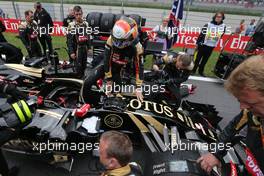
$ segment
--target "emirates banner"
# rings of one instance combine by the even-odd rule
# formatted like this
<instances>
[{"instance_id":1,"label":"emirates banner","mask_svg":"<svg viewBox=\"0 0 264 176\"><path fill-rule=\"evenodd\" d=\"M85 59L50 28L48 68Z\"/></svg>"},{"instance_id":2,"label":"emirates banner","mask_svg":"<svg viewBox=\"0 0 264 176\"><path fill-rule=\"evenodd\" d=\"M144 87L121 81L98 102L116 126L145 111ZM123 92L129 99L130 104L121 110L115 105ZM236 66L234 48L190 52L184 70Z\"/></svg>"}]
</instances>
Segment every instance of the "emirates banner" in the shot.
<instances>
[{"instance_id":1,"label":"emirates banner","mask_svg":"<svg viewBox=\"0 0 264 176\"><path fill-rule=\"evenodd\" d=\"M220 41L219 40L218 45L215 49L216 51L220 51L223 46L225 45L224 50L228 52L243 53L242 52L246 46L250 38L251 37L235 35L232 36L228 35L224 35ZM187 33L189 32L182 32L178 34L177 42L175 43L174 47L178 47L193 48L195 47L197 38L198 38L199 33L197 32ZM15 19L1 19L6 28L6 32L18 33L18 26L21 20ZM54 22L54 26L52 29L52 35L55 36L64 36L66 32L65 28L63 27L62 26L62 22ZM152 28L143 28L143 31L148 31L146 32L151 33Z\"/></svg>"},{"instance_id":2,"label":"emirates banner","mask_svg":"<svg viewBox=\"0 0 264 176\"><path fill-rule=\"evenodd\" d=\"M2 19L0 18L1 22L2 21L6 28L6 32L18 33L18 27L21 21L22 20L14 19ZM53 30L52 32L54 36L61 36L65 35L65 30L62 25L64 23L60 22L54 22L54 26L53 28L52 26Z\"/></svg>"}]
</instances>

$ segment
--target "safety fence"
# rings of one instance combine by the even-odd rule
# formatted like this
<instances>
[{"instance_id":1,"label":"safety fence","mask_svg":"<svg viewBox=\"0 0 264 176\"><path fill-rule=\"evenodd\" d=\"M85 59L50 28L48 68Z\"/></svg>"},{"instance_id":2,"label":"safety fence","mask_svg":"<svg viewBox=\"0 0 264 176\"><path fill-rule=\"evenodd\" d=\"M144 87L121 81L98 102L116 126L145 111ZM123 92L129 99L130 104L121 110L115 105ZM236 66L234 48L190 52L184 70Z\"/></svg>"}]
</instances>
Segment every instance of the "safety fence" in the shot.
<instances>
[{"instance_id":1,"label":"safety fence","mask_svg":"<svg viewBox=\"0 0 264 176\"><path fill-rule=\"evenodd\" d=\"M169 7L173 0L144 0L145 3L162 3L168 6L168 8L164 9L143 8L129 7L116 6L89 5L85 4L81 4L84 11L84 14L88 14L90 12L95 12L110 13L119 14L123 12L126 14L137 14L147 19L146 26L153 27L160 24L163 18L167 17L170 13L170 9ZM0 1L0 17L7 18L24 19L24 12L29 9L33 10L34 4L33 2L7 1ZM68 9L76 4L67 4L64 2L73 2L75 1L59 0L52 1L58 3L45 3L44 4L45 0L43 0L43 5L45 9L49 12L54 21L62 21L62 19L68 15ZM203 12L188 11L186 10L181 21L182 25L189 26L202 27L206 23L210 21L213 15L213 11L209 13ZM245 21L245 25L248 25L252 19L258 20L259 16L236 15L226 14L225 24L231 27L233 32L238 27L241 20L244 19ZM186 0L185 3L193 3L200 6L208 6L208 8L215 8L216 4L219 5L228 4L229 0L218 0L218 3L215 3L216 0L212 0L208 2L203 0L196 0L194 1L190 0ZM240 5L234 5L234 8L245 8L240 4L243 4L248 1L239 2ZM261 5L257 7L255 7L250 11L254 10L261 9ZM137 0L133 3L143 2L143 0ZM124 0L125 3L131 0ZM195 5L191 5L188 7L192 7ZM214 7L211 7L212 4ZM187 5L184 6L187 7Z\"/></svg>"}]
</instances>

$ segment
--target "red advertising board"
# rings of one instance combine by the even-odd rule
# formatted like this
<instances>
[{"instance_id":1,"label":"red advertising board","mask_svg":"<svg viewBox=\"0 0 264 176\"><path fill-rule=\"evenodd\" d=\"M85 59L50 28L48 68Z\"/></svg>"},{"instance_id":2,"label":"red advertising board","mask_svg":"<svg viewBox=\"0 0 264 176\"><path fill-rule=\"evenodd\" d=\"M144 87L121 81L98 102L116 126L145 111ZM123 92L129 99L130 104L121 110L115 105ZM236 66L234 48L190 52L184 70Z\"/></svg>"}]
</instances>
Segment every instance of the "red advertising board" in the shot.
<instances>
[{"instance_id":1,"label":"red advertising board","mask_svg":"<svg viewBox=\"0 0 264 176\"><path fill-rule=\"evenodd\" d=\"M224 35L218 43L217 47L215 49L216 51L220 51L224 46L224 50L230 52L242 53L242 52L246 46L250 38L251 37L246 36L236 35L226 35L228 34ZM180 32L178 35L177 41L174 46L175 47L176 47L195 48L197 39L199 35L199 33L197 32ZM151 33L151 28L146 28L143 30Z\"/></svg>"},{"instance_id":2,"label":"red advertising board","mask_svg":"<svg viewBox=\"0 0 264 176\"><path fill-rule=\"evenodd\" d=\"M219 41L218 45L215 50L219 51L224 45L224 51L241 53L246 46L248 41L249 41L250 37L244 36L235 35L233 36L228 35L224 35L220 41ZM178 34L178 39L174 47L178 47L193 48L195 47L196 41L199 34L200 33L183 33L183 32ZM7 32L18 33L18 26L20 22L20 20L16 19L0 19L1 20L2 20L4 25L6 26ZM61 36L65 35L65 31L62 26L62 22L54 22L53 36ZM145 28L142 30L146 31L151 32L151 28ZM225 42L228 41L227 43Z\"/></svg>"},{"instance_id":3,"label":"red advertising board","mask_svg":"<svg viewBox=\"0 0 264 176\"><path fill-rule=\"evenodd\" d=\"M18 27L21 21L22 20L14 19L2 19L0 18L1 22L2 21L6 28L6 32L18 33ZM62 36L64 35L63 31L62 22L54 22L54 28L53 35L56 36Z\"/></svg>"}]
</instances>

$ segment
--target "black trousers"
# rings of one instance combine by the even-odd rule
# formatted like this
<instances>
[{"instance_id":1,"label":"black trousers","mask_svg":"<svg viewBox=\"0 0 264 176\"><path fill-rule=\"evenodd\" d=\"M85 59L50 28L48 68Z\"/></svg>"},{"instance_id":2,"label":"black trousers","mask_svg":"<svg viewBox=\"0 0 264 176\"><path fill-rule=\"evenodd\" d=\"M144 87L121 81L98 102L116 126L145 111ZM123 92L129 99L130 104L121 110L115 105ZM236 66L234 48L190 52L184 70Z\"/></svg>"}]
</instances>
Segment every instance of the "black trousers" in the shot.
<instances>
[{"instance_id":1,"label":"black trousers","mask_svg":"<svg viewBox=\"0 0 264 176\"><path fill-rule=\"evenodd\" d=\"M6 142L15 137L16 136L16 132L15 132L8 130L0 130L0 147ZM0 148L0 174L3 176L8 176L9 170L8 165L4 156Z\"/></svg>"},{"instance_id":2,"label":"black trousers","mask_svg":"<svg viewBox=\"0 0 264 176\"><path fill-rule=\"evenodd\" d=\"M44 55L46 55L46 52L47 46L48 44L49 53L53 53L52 40L51 36L48 34L43 34L39 36L39 40L41 44L43 51Z\"/></svg>"},{"instance_id":3,"label":"black trousers","mask_svg":"<svg viewBox=\"0 0 264 176\"><path fill-rule=\"evenodd\" d=\"M198 72L201 74L205 73L204 72L204 69L206 64L208 60L211 55L214 48L215 47L212 47L204 45L198 45L198 52L196 57L195 64L193 70L194 74L199 66Z\"/></svg>"},{"instance_id":4,"label":"black trousers","mask_svg":"<svg viewBox=\"0 0 264 176\"><path fill-rule=\"evenodd\" d=\"M7 163L1 150L0 151L0 174L3 176L8 176L9 171Z\"/></svg>"},{"instance_id":5,"label":"black trousers","mask_svg":"<svg viewBox=\"0 0 264 176\"><path fill-rule=\"evenodd\" d=\"M79 46L78 47L76 52L76 54L77 52L76 57L75 63L74 61L76 71L79 76L83 76L87 65L87 55L88 57L87 52L88 52L87 49L88 49L86 45L81 45Z\"/></svg>"},{"instance_id":6,"label":"black trousers","mask_svg":"<svg viewBox=\"0 0 264 176\"><path fill-rule=\"evenodd\" d=\"M32 41L31 44L30 48L27 48L27 52L28 52L30 58L35 57L41 57L42 55L41 47L40 46L38 41Z\"/></svg>"},{"instance_id":7,"label":"black trousers","mask_svg":"<svg viewBox=\"0 0 264 176\"><path fill-rule=\"evenodd\" d=\"M112 69L111 67L112 71L112 78L113 82L117 85L122 85L122 81L121 76L122 73L121 73L123 66L124 65L120 65L112 62Z\"/></svg>"},{"instance_id":8,"label":"black trousers","mask_svg":"<svg viewBox=\"0 0 264 176\"><path fill-rule=\"evenodd\" d=\"M168 50L172 48L177 41L177 37L178 38L177 34L174 34L172 38L168 40L167 45Z\"/></svg>"}]
</instances>

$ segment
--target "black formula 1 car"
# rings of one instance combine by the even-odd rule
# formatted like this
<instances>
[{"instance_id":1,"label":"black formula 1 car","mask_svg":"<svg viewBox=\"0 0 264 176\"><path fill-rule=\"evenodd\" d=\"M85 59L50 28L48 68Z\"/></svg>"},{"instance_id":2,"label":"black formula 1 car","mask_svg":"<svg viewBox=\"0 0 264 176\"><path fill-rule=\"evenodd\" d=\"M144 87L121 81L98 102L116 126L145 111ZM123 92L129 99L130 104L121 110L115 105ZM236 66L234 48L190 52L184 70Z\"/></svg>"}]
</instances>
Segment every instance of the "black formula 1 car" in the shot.
<instances>
[{"instance_id":1,"label":"black formula 1 car","mask_svg":"<svg viewBox=\"0 0 264 176\"><path fill-rule=\"evenodd\" d=\"M38 98L34 97L37 107L32 120L21 132L17 139L12 140L4 145L4 149L11 151L33 156L37 159L51 163L55 165L70 162L67 168L70 172L73 159L80 153L87 153L90 158L97 159L90 162L98 162L98 141L101 134L106 131L113 130L117 130L128 134L133 142L135 150L133 161L142 166L142 172L146 175L206 175L195 162L198 157L209 150L208 146L217 141L217 133L221 130L209 122L219 118L213 106L194 103L187 101L183 101L181 109L176 110L166 104L162 104L146 100L142 102L138 101L134 96L112 97L108 98L100 94L101 100L95 108L88 104L83 104L73 109L61 107L58 103L40 96ZM222 160L240 165L240 160L234 150L230 150L227 156ZM197 146L191 150L177 148L180 144ZM82 144L90 144L86 149L76 147ZM98 175L102 168L98 167L97 173ZM204 145L209 145L206 147L201 147ZM142 156L148 156L146 159ZM149 157L152 158L150 163ZM63 165L64 169L67 166Z\"/></svg>"},{"instance_id":2,"label":"black formula 1 car","mask_svg":"<svg viewBox=\"0 0 264 176\"><path fill-rule=\"evenodd\" d=\"M73 162L79 153L86 153L91 163L95 162L96 167L92 175L98 175L103 169L98 163L98 139L103 132L111 130L117 130L125 133L129 135L133 142L135 150L133 161L137 163L141 166L143 175L162 175L166 176L173 175L206 175L196 163L196 159L202 154L212 149L207 147L216 142L218 138L217 135L221 130L217 125L221 119L213 105L208 105L190 102L186 100L182 102L181 107L177 109L165 101L160 101L146 97L143 102L138 101L134 95L130 92L125 93L118 97L106 97L101 84L99 70L103 67L98 67L93 71L90 77L85 80L75 79L57 74L48 74L45 68L38 68L21 65L6 64L1 66L0 71L1 79L6 82L15 84L23 91L29 93L31 99L35 99L37 106L31 123L24 127L17 139L12 140L6 144L3 148L9 151L21 153L33 156L40 160L44 160L52 164L62 166L71 172ZM223 158L223 166L229 166L228 162L232 161L232 167L244 168L238 153L244 150L240 149L230 150L225 158ZM193 150L181 150L177 148L180 144L196 146ZM80 148L81 144L89 147ZM52 145L52 151L47 147ZM214 170L216 176L218 171ZM43 60L38 63L44 63Z\"/></svg>"},{"instance_id":3,"label":"black formula 1 car","mask_svg":"<svg viewBox=\"0 0 264 176\"><path fill-rule=\"evenodd\" d=\"M209 151L209 146L217 141L217 134L220 130L217 124L221 119L214 107L215 106L183 101L180 109L176 109L165 103L161 103L146 99L142 102L138 101L134 95L129 93L125 94L121 97L106 97L104 93L97 90L91 99L99 99L95 105L86 103L79 99L79 95L81 83L76 80L54 79L43 83L42 89L33 96L31 96L30 100L34 99L36 108L33 119L21 132L17 139L12 140L4 145L3 149L13 152L21 153L32 156L39 160L48 162L54 165L66 168L71 172L72 164L80 153L86 153L91 163L95 162L96 168L91 175L97 175L104 169L99 165L98 154L98 141L101 134L106 131L113 130L117 130L128 134L133 142L135 148L133 161L140 165L143 175L206 175L195 161L202 154ZM230 150L223 161L231 162L236 166L243 166L239 157L234 150ZM182 150L177 147L181 144L196 146L193 150L186 149ZM70 96L70 100L66 101L64 100ZM85 144L86 148L79 148ZM223 167L230 165L223 163ZM217 174L217 169L213 174ZM68 101L70 105L65 104Z\"/></svg>"}]
</instances>

